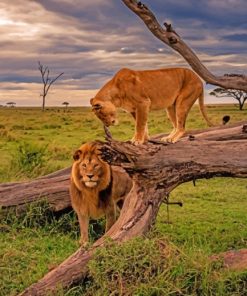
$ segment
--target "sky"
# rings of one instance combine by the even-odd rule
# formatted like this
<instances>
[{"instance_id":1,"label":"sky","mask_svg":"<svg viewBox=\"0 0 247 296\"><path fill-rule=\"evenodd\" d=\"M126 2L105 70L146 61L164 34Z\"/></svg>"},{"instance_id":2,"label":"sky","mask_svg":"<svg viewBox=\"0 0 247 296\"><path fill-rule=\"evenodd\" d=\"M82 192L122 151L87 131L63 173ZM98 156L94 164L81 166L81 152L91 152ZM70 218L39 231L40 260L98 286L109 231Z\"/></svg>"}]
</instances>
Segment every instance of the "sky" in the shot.
<instances>
[{"instance_id":1,"label":"sky","mask_svg":"<svg viewBox=\"0 0 247 296\"><path fill-rule=\"evenodd\" d=\"M41 76L38 67L38 61L50 68L50 77L54 78L63 71L64 74L51 88L46 101L47 106L60 106L65 101L69 102L71 106L78 106L89 105L89 101L106 82L121 68L126 67L138 70L171 67L189 67L182 57L153 36L140 19L119 0L42 0L38 1L28 0L0 0L0 105L4 105L8 102L13 101L19 106L41 106L41 99L40 94L42 90ZM247 74L247 0L145 0L144 2L154 13L161 24L165 22L171 23L176 31L183 39L196 53L206 67L216 75L227 73ZM214 87L206 85L206 103L216 103L220 100L207 94ZM227 97L224 102L232 102Z\"/></svg>"}]
</instances>

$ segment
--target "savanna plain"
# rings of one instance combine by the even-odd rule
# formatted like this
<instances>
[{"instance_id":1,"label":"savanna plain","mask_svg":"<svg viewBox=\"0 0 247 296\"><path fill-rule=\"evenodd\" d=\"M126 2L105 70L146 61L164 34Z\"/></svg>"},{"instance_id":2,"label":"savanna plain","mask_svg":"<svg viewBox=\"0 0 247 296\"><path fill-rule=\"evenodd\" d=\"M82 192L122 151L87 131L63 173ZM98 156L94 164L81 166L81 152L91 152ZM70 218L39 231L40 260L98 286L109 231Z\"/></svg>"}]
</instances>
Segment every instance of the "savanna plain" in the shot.
<instances>
[{"instance_id":1,"label":"savanna plain","mask_svg":"<svg viewBox=\"0 0 247 296\"><path fill-rule=\"evenodd\" d=\"M208 259L212 255L229 250L247 248L247 179L216 178L207 180L197 180L195 187L191 182L181 185L172 192L170 201L180 200L184 203L183 207L169 206L169 219L166 205L161 206L155 225L149 233L144 237L134 239L119 246L109 241L106 246L97 252L89 265L89 275L85 282L66 291L58 289L57 295L73 296L78 295L227 295L247 295L247 271L230 271L224 268L221 261L213 262ZM0 108L0 183L33 179L71 165L73 153L82 143L97 139L104 140L104 134L102 125L89 108L54 108L42 112L39 108ZM74 212L67 213L58 218L53 215L45 202L32 205L25 214L18 216L12 211L0 217L0 296L13 296L18 294L64 260L78 248L79 228ZM223 115L231 115L231 123L247 119L247 110L239 111L235 105L211 105L206 108L212 122L220 125ZM132 137L134 126L131 116L121 111L119 115L120 125L110 128L114 138L120 140L126 140ZM171 131L171 126L164 110L149 114L149 129L151 135ZM193 106L187 121L187 129L207 128L197 106ZM104 219L90 224L90 237L92 242L104 232Z\"/></svg>"}]
</instances>

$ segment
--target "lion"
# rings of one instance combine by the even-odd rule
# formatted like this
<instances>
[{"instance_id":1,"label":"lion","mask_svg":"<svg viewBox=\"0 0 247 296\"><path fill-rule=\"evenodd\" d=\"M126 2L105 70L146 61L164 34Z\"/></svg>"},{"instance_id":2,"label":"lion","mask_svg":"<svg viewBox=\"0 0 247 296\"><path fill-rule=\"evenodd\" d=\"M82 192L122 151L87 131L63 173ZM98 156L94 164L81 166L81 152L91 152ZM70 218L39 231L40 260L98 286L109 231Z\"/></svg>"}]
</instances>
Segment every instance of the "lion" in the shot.
<instances>
[{"instance_id":1,"label":"lion","mask_svg":"<svg viewBox=\"0 0 247 296\"><path fill-rule=\"evenodd\" d=\"M80 228L80 244L85 246L88 242L88 234L89 218L98 219L104 216L106 217L106 224L105 231L107 232L116 221L117 209L122 207L124 200L126 196L132 188L132 181L128 174L121 168L115 166L111 166L101 159L99 150L96 142L91 142L82 145L73 155L74 161L72 167L70 187L70 194L72 206L78 217Z\"/></svg>"},{"instance_id":2,"label":"lion","mask_svg":"<svg viewBox=\"0 0 247 296\"><path fill-rule=\"evenodd\" d=\"M204 95L203 84L199 77L190 69L182 68L171 68L155 70L134 71L134 70L123 68L109 81L101 88L94 98L90 100L93 110L97 117L107 126L113 125L117 124L117 117L116 108L122 108L131 114L135 121L135 133L132 142L137 145L145 143L149 139L147 122L148 118L148 114L150 110L155 110L166 109L169 118L173 126L173 131L166 137L161 140L174 143L179 140L185 133L185 123L187 115L195 101L199 98L199 105L201 113L209 126L213 125L208 118L204 106Z\"/></svg>"}]
</instances>

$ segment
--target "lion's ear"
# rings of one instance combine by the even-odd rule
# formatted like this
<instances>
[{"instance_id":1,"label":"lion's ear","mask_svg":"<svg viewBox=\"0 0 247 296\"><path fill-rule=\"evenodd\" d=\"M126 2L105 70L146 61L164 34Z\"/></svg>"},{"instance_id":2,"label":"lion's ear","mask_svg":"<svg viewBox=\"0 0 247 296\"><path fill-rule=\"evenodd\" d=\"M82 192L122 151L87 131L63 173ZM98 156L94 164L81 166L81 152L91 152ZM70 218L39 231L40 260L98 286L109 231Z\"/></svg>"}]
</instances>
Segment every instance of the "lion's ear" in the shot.
<instances>
[{"instance_id":1,"label":"lion's ear","mask_svg":"<svg viewBox=\"0 0 247 296\"><path fill-rule=\"evenodd\" d=\"M94 98L91 98L90 101L90 103L93 107L93 102Z\"/></svg>"},{"instance_id":2,"label":"lion's ear","mask_svg":"<svg viewBox=\"0 0 247 296\"><path fill-rule=\"evenodd\" d=\"M75 160L79 160L80 156L82 153L83 152L79 149L77 150L76 150L73 156L74 161Z\"/></svg>"}]
</instances>

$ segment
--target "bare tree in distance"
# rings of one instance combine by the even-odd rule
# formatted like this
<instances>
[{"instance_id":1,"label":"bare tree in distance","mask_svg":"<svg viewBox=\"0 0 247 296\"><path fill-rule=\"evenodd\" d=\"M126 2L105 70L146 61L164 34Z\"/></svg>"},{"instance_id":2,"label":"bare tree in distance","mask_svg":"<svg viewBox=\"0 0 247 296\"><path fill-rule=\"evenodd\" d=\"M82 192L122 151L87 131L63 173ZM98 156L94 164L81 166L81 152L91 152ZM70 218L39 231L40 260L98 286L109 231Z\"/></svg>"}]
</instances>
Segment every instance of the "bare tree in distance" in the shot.
<instances>
[{"instance_id":1,"label":"bare tree in distance","mask_svg":"<svg viewBox=\"0 0 247 296\"><path fill-rule=\"evenodd\" d=\"M210 91L210 95L213 95L220 98L229 97L233 98L237 100L239 105L239 110L243 110L244 104L247 99L247 92L241 90L229 89L219 88L215 88L211 93Z\"/></svg>"},{"instance_id":2,"label":"bare tree in distance","mask_svg":"<svg viewBox=\"0 0 247 296\"><path fill-rule=\"evenodd\" d=\"M16 103L14 102L8 102L5 104L11 107L15 107Z\"/></svg>"},{"instance_id":3,"label":"bare tree in distance","mask_svg":"<svg viewBox=\"0 0 247 296\"><path fill-rule=\"evenodd\" d=\"M41 74L42 81L43 83L43 91L41 95L43 99L42 104L42 111L46 110L45 109L45 105L46 97L51 86L56 80L64 74L64 72L61 73L53 79L52 79L49 77L50 73L50 71L48 67L41 64L39 60L38 64L39 66L38 68Z\"/></svg>"}]
</instances>

